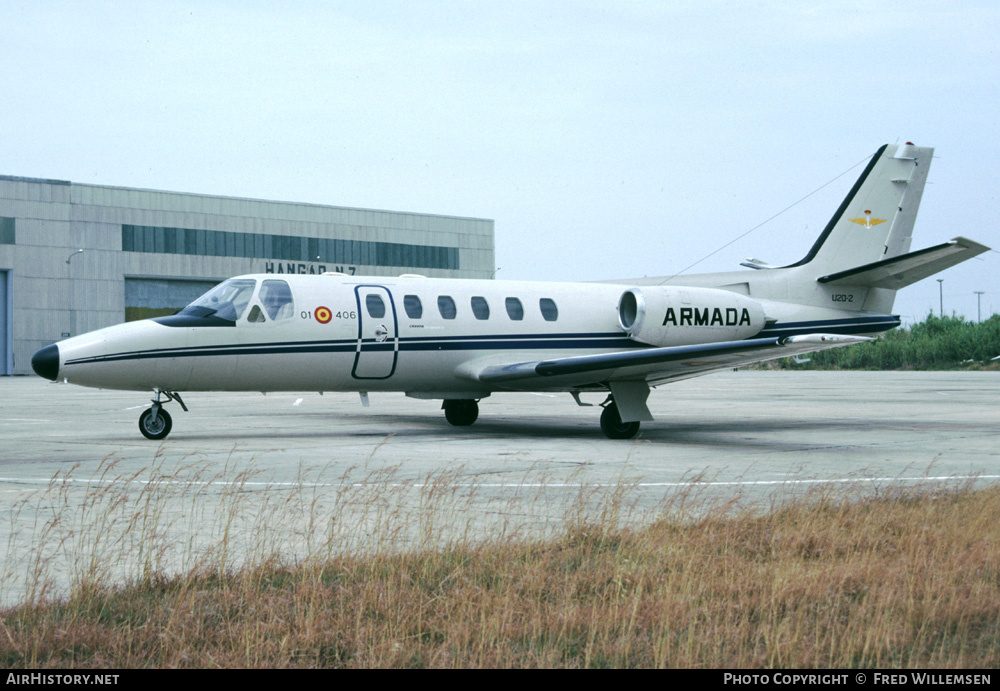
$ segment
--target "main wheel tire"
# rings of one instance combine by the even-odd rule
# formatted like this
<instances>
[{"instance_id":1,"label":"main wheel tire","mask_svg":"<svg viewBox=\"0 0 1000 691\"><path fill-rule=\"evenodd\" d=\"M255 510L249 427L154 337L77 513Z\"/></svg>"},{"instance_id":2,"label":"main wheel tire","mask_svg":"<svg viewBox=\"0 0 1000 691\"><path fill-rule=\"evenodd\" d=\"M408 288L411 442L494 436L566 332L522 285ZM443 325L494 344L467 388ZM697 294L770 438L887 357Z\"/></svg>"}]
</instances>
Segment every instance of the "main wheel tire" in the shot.
<instances>
[{"instance_id":1,"label":"main wheel tire","mask_svg":"<svg viewBox=\"0 0 1000 691\"><path fill-rule=\"evenodd\" d=\"M455 426L468 426L473 424L477 420L479 412L478 403L474 400L445 400L443 404L447 421Z\"/></svg>"},{"instance_id":2,"label":"main wheel tire","mask_svg":"<svg viewBox=\"0 0 1000 691\"><path fill-rule=\"evenodd\" d=\"M629 439L635 437L639 430L640 426L640 421L629 422L627 423L622 422L617 406L612 402L603 409L600 420L601 429L605 436L610 439Z\"/></svg>"},{"instance_id":3,"label":"main wheel tire","mask_svg":"<svg viewBox=\"0 0 1000 691\"><path fill-rule=\"evenodd\" d=\"M170 415L166 411L161 408L155 416L152 408L143 411L139 419L139 428L141 433L147 438L153 440L159 440L165 438L171 430L172 426L172 420Z\"/></svg>"}]
</instances>

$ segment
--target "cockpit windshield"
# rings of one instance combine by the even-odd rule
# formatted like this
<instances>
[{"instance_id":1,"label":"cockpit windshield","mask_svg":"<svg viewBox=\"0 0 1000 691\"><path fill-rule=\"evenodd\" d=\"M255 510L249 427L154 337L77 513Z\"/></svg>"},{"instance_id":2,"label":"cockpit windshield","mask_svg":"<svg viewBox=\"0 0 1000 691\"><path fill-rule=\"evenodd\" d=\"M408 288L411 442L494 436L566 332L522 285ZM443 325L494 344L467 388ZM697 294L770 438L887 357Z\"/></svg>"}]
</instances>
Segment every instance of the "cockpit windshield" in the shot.
<instances>
[{"instance_id":1,"label":"cockpit windshield","mask_svg":"<svg viewBox=\"0 0 1000 691\"><path fill-rule=\"evenodd\" d=\"M256 281L252 279L229 279L216 286L183 309L179 314L196 317L213 317L224 320L234 322L240 318L248 305L256 285Z\"/></svg>"}]
</instances>

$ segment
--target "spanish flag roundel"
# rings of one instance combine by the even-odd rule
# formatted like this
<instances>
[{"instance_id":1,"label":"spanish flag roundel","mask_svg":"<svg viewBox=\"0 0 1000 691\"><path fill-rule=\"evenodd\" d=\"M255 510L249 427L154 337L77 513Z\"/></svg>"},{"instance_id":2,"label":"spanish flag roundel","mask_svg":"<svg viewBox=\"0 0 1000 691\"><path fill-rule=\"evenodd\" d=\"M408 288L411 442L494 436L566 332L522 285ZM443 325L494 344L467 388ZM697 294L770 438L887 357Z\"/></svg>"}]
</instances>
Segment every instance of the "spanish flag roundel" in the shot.
<instances>
[{"instance_id":1,"label":"spanish flag roundel","mask_svg":"<svg viewBox=\"0 0 1000 691\"><path fill-rule=\"evenodd\" d=\"M315 318L319 323L324 324L328 323L332 318L332 314L329 308L321 306L316 308L315 313L314 311Z\"/></svg>"}]
</instances>

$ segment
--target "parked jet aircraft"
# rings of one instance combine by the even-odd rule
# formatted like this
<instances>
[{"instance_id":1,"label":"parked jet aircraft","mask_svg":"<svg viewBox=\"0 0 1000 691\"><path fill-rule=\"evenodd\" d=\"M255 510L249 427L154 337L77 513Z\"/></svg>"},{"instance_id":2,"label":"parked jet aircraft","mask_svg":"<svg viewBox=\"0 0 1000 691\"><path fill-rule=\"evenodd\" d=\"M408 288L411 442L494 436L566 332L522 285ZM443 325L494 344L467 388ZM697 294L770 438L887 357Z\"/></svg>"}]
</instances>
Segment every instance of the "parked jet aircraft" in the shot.
<instances>
[{"instance_id":1,"label":"parked jet aircraft","mask_svg":"<svg viewBox=\"0 0 1000 691\"><path fill-rule=\"evenodd\" d=\"M458 427L475 423L480 399L501 391L555 391L571 393L580 405L582 392L607 393L600 419L603 434L616 440L636 436L641 422L653 419L646 404L651 387L723 369L860 342L901 323L891 310L896 290L990 249L963 237L910 253L911 233L934 149L907 145L883 147L876 153L803 260L778 269L750 261L757 270L604 283L565 283L337 275L246 275L228 279L174 315L117 325L42 347L32 358L33 370L43 377L91 387L154 391L153 403L139 418L140 432L151 440L165 438L173 423L163 405L174 399L187 411L179 391L357 391L365 404L370 391L401 391L414 398L441 399L447 420Z\"/></svg>"}]
</instances>

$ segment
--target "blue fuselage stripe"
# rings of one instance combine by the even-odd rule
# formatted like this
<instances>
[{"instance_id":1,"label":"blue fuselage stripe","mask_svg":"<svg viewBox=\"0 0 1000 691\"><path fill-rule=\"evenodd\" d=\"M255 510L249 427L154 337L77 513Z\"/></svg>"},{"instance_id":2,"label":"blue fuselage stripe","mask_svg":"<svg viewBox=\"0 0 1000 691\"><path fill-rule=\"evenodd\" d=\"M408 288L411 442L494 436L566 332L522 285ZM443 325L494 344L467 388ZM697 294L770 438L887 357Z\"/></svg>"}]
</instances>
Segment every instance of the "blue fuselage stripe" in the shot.
<instances>
[{"instance_id":1,"label":"blue fuselage stripe","mask_svg":"<svg viewBox=\"0 0 1000 691\"><path fill-rule=\"evenodd\" d=\"M474 336L399 338L398 351L534 350L541 349L617 349L650 347L630 339L624 334L551 334ZM66 361L66 365L154 358L195 357L230 355L251 355L297 353L354 353L358 347L358 340L353 339L332 341L276 342L267 343L197 346L141 351L132 351ZM394 338L381 342L372 339L364 339L360 345L365 352L391 352L398 347Z\"/></svg>"}]
</instances>

